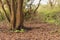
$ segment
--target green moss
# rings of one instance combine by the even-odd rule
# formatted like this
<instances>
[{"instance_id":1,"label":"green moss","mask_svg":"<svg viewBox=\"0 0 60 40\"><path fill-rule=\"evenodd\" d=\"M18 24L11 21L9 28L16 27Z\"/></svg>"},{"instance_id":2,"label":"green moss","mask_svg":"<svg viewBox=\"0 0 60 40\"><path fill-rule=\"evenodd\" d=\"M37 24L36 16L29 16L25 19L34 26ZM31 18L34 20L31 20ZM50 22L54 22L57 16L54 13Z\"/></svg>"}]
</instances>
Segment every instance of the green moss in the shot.
<instances>
[{"instance_id":1,"label":"green moss","mask_svg":"<svg viewBox=\"0 0 60 40\"><path fill-rule=\"evenodd\" d=\"M26 30L22 29L20 30L16 30L13 32L24 32Z\"/></svg>"},{"instance_id":2,"label":"green moss","mask_svg":"<svg viewBox=\"0 0 60 40\"><path fill-rule=\"evenodd\" d=\"M51 23L55 23L56 20L50 19L52 20L46 20L46 22Z\"/></svg>"}]
</instances>

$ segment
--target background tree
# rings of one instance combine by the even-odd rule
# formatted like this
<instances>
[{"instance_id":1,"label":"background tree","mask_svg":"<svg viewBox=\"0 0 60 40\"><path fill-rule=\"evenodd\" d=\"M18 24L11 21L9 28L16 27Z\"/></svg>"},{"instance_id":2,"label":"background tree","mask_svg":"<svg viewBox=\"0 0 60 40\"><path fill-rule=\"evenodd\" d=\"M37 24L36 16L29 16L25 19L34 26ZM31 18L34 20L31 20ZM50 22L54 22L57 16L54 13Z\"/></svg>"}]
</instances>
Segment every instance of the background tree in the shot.
<instances>
[{"instance_id":1,"label":"background tree","mask_svg":"<svg viewBox=\"0 0 60 40\"><path fill-rule=\"evenodd\" d=\"M38 4L36 5L33 4L35 0L30 0L26 3L28 4L24 7L28 7L24 9L27 9L26 13L25 11L25 16L30 16L26 19L30 19L29 18L32 20L35 16L36 18L36 13L38 8L40 7L40 2L43 0L39 0Z\"/></svg>"}]
</instances>

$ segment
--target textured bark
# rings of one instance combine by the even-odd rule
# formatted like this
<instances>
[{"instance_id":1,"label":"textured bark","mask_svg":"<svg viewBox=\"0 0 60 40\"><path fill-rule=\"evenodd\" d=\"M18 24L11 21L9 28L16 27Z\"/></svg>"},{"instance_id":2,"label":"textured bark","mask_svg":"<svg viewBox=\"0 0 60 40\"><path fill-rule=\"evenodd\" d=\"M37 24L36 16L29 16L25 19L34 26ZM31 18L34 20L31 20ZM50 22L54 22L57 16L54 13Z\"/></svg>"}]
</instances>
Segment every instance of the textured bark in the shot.
<instances>
[{"instance_id":1,"label":"textured bark","mask_svg":"<svg viewBox=\"0 0 60 40\"><path fill-rule=\"evenodd\" d=\"M10 16L11 21L10 19L11 27L13 30L22 28L23 26L24 17L22 9L23 5L23 0L17 0L17 4L15 4L15 0L11 0L11 18Z\"/></svg>"},{"instance_id":2,"label":"textured bark","mask_svg":"<svg viewBox=\"0 0 60 40\"><path fill-rule=\"evenodd\" d=\"M18 4L17 8L16 19L16 28L20 29L23 25L24 17L22 9L23 5L23 0L17 0L17 4Z\"/></svg>"},{"instance_id":3,"label":"textured bark","mask_svg":"<svg viewBox=\"0 0 60 40\"><path fill-rule=\"evenodd\" d=\"M2 5L3 11L4 11L9 22L10 22L11 28L13 30L19 29L23 27L23 25L24 17L22 7L23 9L23 0L6 0L6 3L9 8L8 8L10 12L10 16L9 18L4 7L3 1L1 0L0 1L0 2Z\"/></svg>"},{"instance_id":4,"label":"textured bark","mask_svg":"<svg viewBox=\"0 0 60 40\"><path fill-rule=\"evenodd\" d=\"M16 23L15 18L16 18L15 15L16 14L15 11L15 5L14 0L11 0L11 10L10 21L12 29L14 30L15 28Z\"/></svg>"}]
</instances>

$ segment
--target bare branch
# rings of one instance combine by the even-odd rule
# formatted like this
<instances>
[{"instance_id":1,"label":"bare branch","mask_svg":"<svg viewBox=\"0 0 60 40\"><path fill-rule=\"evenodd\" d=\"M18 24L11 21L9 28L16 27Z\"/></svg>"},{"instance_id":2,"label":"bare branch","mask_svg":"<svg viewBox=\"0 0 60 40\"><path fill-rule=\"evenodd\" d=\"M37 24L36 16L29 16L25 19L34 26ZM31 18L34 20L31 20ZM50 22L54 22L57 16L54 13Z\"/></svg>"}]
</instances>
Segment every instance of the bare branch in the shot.
<instances>
[{"instance_id":1,"label":"bare branch","mask_svg":"<svg viewBox=\"0 0 60 40\"><path fill-rule=\"evenodd\" d=\"M29 4L29 9L25 14L26 16L26 13L30 13L32 9L32 7L31 7L34 1L35 0L31 0L30 6ZM29 0L29 1L30 1L30 0Z\"/></svg>"},{"instance_id":2,"label":"bare branch","mask_svg":"<svg viewBox=\"0 0 60 40\"><path fill-rule=\"evenodd\" d=\"M32 7L31 7L34 1L35 0L31 0L29 12L30 11L32 10Z\"/></svg>"},{"instance_id":3,"label":"bare branch","mask_svg":"<svg viewBox=\"0 0 60 40\"><path fill-rule=\"evenodd\" d=\"M38 8L39 8L40 2L42 0L39 0L38 6L36 8L33 13L35 13Z\"/></svg>"},{"instance_id":4,"label":"bare branch","mask_svg":"<svg viewBox=\"0 0 60 40\"><path fill-rule=\"evenodd\" d=\"M8 0L6 0L7 4L9 8L10 14L11 12L11 6Z\"/></svg>"},{"instance_id":5,"label":"bare branch","mask_svg":"<svg viewBox=\"0 0 60 40\"><path fill-rule=\"evenodd\" d=\"M2 6L2 8L5 13L5 15L8 21L10 22L10 19L6 12L6 10L4 8L4 3L3 5L2 0L0 0L0 2Z\"/></svg>"}]
</instances>

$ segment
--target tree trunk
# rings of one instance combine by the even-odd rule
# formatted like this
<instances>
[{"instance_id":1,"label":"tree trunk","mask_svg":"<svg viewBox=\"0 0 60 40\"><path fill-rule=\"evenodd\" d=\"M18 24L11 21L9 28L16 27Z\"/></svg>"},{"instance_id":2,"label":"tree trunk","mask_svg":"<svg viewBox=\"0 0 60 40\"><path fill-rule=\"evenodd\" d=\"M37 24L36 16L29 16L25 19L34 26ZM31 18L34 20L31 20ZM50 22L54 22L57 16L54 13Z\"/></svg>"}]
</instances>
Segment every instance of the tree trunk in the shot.
<instances>
[{"instance_id":1,"label":"tree trunk","mask_svg":"<svg viewBox=\"0 0 60 40\"><path fill-rule=\"evenodd\" d=\"M23 0L17 0L17 4L18 4L17 8L16 19L16 28L19 29L23 27L23 25L24 17L22 8L23 6Z\"/></svg>"},{"instance_id":2,"label":"tree trunk","mask_svg":"<svg viewBox=\"0 0 60 40\"><path fill-rule=\"evenodd\" d=\"M14 0L11 0L11 19L10 17L11 21L10 19L12 30L14 30L19 29L23 27L24 16L23 13L22 9L23 5L23 0L17 0L17 9L15 3L14 4ZM16 11L17 11L17 12L16 13Z\"/></svg>"},{"instance_id":3,"label":"tree trunk","mask_svg":"<svg viewBox=\"0 0 60 40\"><path fill-rule=\"evenodd\" d=\"M16 25L16 20L15 22L16 18L16 17L15 13L16 15L15 10L15 5L14 0L11 0L11 13L10 17L11 15L10 20L12 30L14 30Z\"/></svg>"},{"instance_id":4,"label":"tree trunk","mask_svg":"<svg viewBox=\"0 0 60 40\"><path fill-rule=\"evenodd\" d=\"M52 0L49 0L49 3L52 9L53 5Z\"/></svg>"},{"instance_id":5,"label":"tree trunk","mask_svg":"<svg viewBox=\"0 0 60 40\"><path fill-rule=\"evenodd\" d=\"M14 30L19 29L23 27L24 17L22 7L23 9L23 0L9 0L11 1L7 0L6 0L7 4L7 5L9 8L10 13L10 17L9 17L6 15L6 16L9 21L11 25L11 29ZM0 2L2 5L3 10L5 13L5 15L7 13L4 7L3 1L1 0L0 1Z\"/></svg>"}]
</instances>

